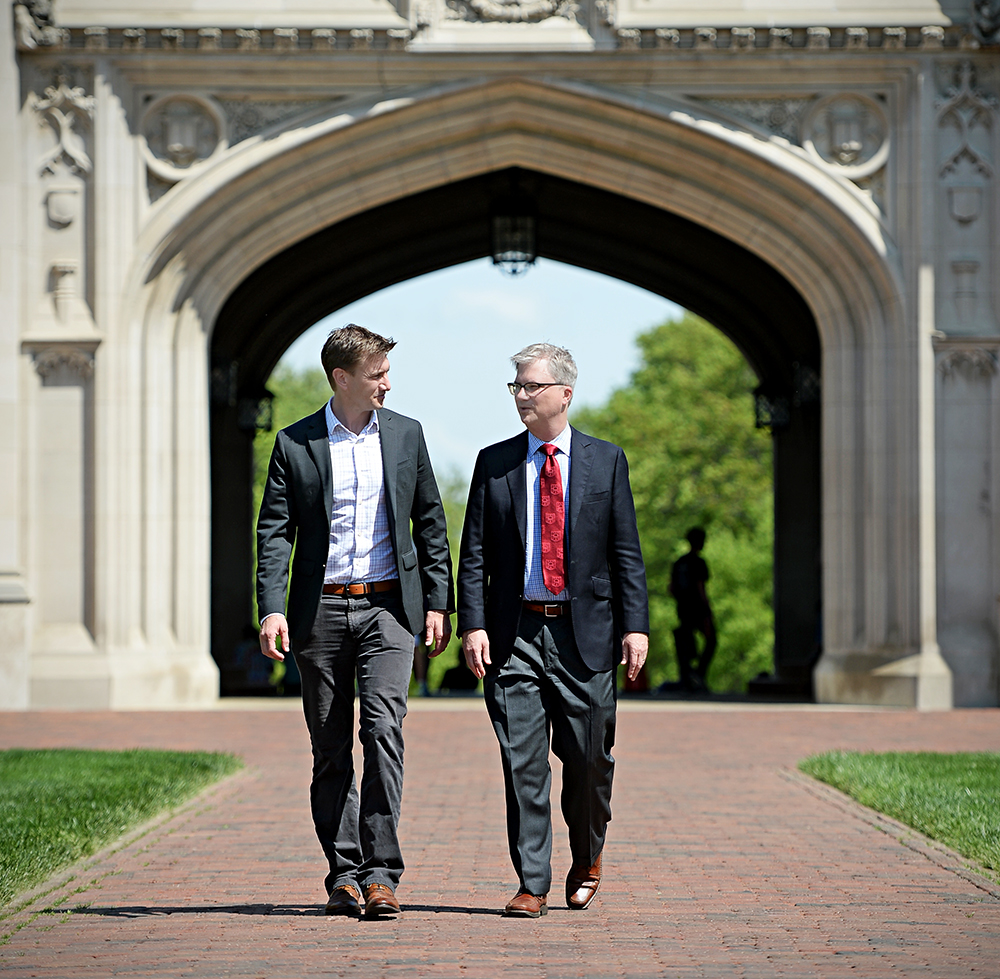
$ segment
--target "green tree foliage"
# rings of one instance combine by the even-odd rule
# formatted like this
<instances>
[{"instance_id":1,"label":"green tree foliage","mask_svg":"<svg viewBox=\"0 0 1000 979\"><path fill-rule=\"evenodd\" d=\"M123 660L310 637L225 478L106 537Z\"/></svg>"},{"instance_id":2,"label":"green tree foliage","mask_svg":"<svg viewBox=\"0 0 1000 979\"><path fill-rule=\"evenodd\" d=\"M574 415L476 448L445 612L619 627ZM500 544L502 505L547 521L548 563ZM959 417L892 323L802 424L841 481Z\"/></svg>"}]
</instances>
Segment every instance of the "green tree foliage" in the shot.
<instances>
[{"instance_id":1,"label":"green tree foliage","mask_svg":"<svg viewBox=\"0 0 1000 979\"><path fill-rule=\"evenodd\" d=\"M662 324L638 337L643 360L628 386L614 392L605 406L574 411L573 425L622 446L627 454L650 592L651 646L648 670L651 686L677 677L672 631L678 623L668 588L672 563L688 549L683 535L690 527L703 526L708 534L703 555L710 568L709 597L715 613L719 644L708 678L712 690L743 691L748 680L773 666L772 558L773 538L772 446L768 434L754 428L752 392L758 381L738 349L720 331L688 312L681 320Z\"/></svg>"}]
</instances>

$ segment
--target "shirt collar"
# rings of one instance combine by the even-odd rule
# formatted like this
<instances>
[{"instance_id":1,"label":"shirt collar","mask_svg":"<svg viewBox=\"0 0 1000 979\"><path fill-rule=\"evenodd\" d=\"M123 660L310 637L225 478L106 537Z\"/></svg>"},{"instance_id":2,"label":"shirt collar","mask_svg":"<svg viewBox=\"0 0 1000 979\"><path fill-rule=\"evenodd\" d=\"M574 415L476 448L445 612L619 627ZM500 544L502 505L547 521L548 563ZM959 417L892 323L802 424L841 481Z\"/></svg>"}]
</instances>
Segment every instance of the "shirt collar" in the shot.
<instances>
[{"instance_id":1,"label":"shirt collar","mask_svg":"<svg viewBox=\"0 0 1000 979\"><path fill-rule=\"evenodd\" d=\"M370 420L361 433L357 435L349 430L334 414L332 408L333 399L331 398L327 403L325 409L326 421L328 433L328 437L332 438L338 429L342 432L356 438L366 435L379 432L379 421L378 412L373 409Z\"/></svg>"},{"instance_id":2,"label":"shirt collar","mask_svg":"<svg viewBox=\"0 0 1000 979\"><path fill-rule=\"evenodd\" d=\"M569 456L572 438L572 430L570 425L567 425L559 435L549 441L556 446L558 450ZM540 446L546 443L529 431L528 434L528 459L533 458Z\"/></svg>"}]
</instances>

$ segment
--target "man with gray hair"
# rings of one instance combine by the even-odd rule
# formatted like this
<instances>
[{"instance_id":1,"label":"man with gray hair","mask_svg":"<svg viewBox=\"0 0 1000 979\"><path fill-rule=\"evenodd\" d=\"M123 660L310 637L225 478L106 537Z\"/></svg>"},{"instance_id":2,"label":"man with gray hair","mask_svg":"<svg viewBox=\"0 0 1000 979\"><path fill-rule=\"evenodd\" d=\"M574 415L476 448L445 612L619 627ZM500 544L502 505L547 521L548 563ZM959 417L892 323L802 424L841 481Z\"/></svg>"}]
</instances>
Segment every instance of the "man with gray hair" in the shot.
<instances>
[{"instance_id":1,"label":"man with gray hair","mask_svg":"<svg viewBox=\"0 0 1000 979\"><path fill-rule=\"evenodd\" d=\"M517 376L508 386L526 432L481 451L474 471L463 532L458 577L458 625L468 666L483 681L488 710L500 746L505 787L508 847L520 887L503 911L506 916L536 918L546 913L551 878L550 745L563 765L562 811L568 827L572 864L566 878L566 904L580 911L590 904L602 880L602 857L610 811L616 708L616 664L620 661L634 679L646 659L649 625L646 582L625 455L620 448L569 427L567 414L578 372L569 350L549 344L533 344L511 357Z\"/></svg>"}]
</instances>

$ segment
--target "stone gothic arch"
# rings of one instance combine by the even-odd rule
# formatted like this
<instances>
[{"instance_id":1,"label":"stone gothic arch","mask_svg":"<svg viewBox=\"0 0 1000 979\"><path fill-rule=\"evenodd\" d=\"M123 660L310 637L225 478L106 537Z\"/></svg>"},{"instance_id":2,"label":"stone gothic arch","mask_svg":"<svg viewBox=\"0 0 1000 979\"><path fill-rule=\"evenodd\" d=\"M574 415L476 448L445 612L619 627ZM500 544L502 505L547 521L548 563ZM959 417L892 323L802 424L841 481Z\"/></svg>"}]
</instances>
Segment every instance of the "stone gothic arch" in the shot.
<instances>
[{"instance_id":1,"label":"stone gothic arch","mask_svg":"<svg viewBox=\"0 0 1000 979\"><path fill-rule=\"evenodd\" d=\"M811 320L821 349L822 385L822 557L823 657L815 674L819 699L945 707L951 701L950 675L935 646L933 526L933 421L921 407L919 380L927 356L917 339L918 297L905 291L902 264L876 208L855 186L820 167L798 148L728 124L688 104L622 94L582 83L547 82L512 76L481 84L445 84L390 101L348 104L239 145L161 199L141 234L120 313L134 342L119 348L123 409L102 421L104 437L143 449L102 498L123 522L122 559L106 563L107 585L135 597L135 611L123 611L116 626L125 646L131 630L156 643L162 635L197 659L208 649L210 540L209 391L228 401L240 393L240 374L209 370L214 330L230 328L242 284L300 244L384 208L512 171L533 175L562 193L573 187L666 217L668 227L694 228L768 270L802 322ZM417 272L413 262L409 271L382 267L354 287L358 295ZM767 358L767 326L759 323L757 340L744 345L759 367ZM451 240L455 255L486 250L460 238L470 225L460 222ZM289 316L320 310L325 300L307 290ZM249 358L260 375L268 358L259 352ZM604 272L597 257L575 259ZM459 260L439 255L439 266ZM356 297L345 285L342 301Z\"/></svg>"}]
</instances>

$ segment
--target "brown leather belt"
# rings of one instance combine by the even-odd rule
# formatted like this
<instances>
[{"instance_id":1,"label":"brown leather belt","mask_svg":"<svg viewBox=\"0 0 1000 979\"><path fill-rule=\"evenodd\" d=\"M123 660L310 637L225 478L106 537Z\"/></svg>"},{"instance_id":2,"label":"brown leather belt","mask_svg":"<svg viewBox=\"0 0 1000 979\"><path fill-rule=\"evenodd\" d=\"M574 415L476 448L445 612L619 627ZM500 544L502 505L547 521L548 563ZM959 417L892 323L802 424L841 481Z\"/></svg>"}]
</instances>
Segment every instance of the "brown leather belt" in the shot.
<instances>
[{"instance_id":1,"label":"brown leather belt","mask_svg":"<svg viewBox=\"0 0 1000 979\"><path fill-rule=\"evenodd\" d=\"M361 582L341 584L337 583L327 583L323 585L323 594L341 596L357 597L371 594L388 592L399 588L399 579L391 579L372 583Z\"/></svg>"},{"instance_id":2,"label":"brown leather belt","mask_svg":"<svg viewBox=\"0 0 1000 979\"><path fill-rule=\"evenodd\" d=\"M568 602L553 603L540 603L528 601L523 601L524 608L547 617L558 617L569 614L570 609Z\"/></svg>"}]
</instances>

